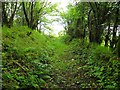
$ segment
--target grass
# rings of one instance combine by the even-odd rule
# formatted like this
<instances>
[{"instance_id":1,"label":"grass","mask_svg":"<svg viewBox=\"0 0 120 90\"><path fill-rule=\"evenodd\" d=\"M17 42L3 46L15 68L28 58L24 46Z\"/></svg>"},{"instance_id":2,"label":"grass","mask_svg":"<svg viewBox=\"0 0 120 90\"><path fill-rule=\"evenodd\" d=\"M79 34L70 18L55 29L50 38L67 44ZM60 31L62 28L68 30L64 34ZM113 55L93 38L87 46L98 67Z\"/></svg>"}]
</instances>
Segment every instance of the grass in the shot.
<instances>
[{"instance_id":1,"label":"grass","mask_svg":"<svg viewBox=\"0 0 120 90\"><path fill-rule=\"evenodd\" d=\"M39 90L45 88L77 88L119 88L120 84L119 83L120 69L119 71L120 61L116 59L116 55L114 55L110 49L106 47L98 45L94 43L89 43L88 41L84 41L80 39L74 39L70 42L64 40L67 40L65 36L61 37L53 37L45 35L43 35L40 33L34 30L30 30L29 28L22 26L24 27L15 27L9 28L3 27L3 40L2 44L3 46L3 50L2 54L3 60L2 59L3 65L2 69L3 73L3 88L6 89L24 89L22 88L31 89L35 89Z\"/></svg>"}]
</instances>

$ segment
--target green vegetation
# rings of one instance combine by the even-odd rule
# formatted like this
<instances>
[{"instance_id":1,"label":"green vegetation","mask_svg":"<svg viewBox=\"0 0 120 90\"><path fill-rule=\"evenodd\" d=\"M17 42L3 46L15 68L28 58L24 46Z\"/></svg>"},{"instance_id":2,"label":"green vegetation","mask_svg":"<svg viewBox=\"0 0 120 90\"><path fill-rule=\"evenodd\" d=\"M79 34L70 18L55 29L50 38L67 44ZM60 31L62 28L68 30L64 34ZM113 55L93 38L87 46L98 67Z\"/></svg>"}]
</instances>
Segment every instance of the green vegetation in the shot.
<instances>
[{"instance_id":1,"label":"green vegetation","mask_svg":"<svg viewBox=\"0 0 120 90\"><path fill-rule=\"evenodd\" d=\"M48 69L50 67L49 62L50 64L50 57L53 52L52 53L52 49L48 48L47 45L49 42L47 36L46 37L42 35L35 31L31 31L30 29L26 27L18 27L20 28L14 27L10 29L5 27L3 27L3 49L2 53L3 59L3 65L4 67L2 68L3 72L3 88L9 89L13 89L31 87L38 88L45 87L46 84L48 79L50 78L49 73L50 73ZM27 35L31 32L31 35L29 36Z\"/></svg>"},{"instance_id":2,"label":"green vegetation","mask_svg":"<svg viewBox=\"0 0 120 90\"><path fill-rule=\"evenodd\" d=\"M80 39L75 39L70 42L66 44L65 44L64 40L66 40L66 36L65 36L58 38L51 37L43 35L36 31L35 30L33 31L26 27L12 27L11 29L4 27L3 28L3 44L2 42L3 48L2 54L3 62L3 67L2 69L3 73L2 78L3 76L3 88L6 89L20 89L27 88L32 89L53 88L61 88L61 87L65 88L69 87L74 88L119 88L120 84L119 80L120 70L119 71L120 62L118 59L117 61L117 56L112 53L111 50L106 47L100 46L94 43L89 43ZM31 32L30 36L27 34Z\"/></svg>"},{"instance_id":3,"label":"green vegetation","mask_svg":"<svg viewBox=\"0 0 120 90\"><path fill-rule=\"evenodd\" d=\"M81 2L73 1L75 2L68 5L68 10L65 12L56 7L59 5L51 3L46 0L40 0L39 2L35 2L34 0L30 2L3 2L0 4L2 13L2 40L0 37L0 43L2 42L2 50L0 45L0 49L2 57L2 65L0 65L2 72L2 78L0 74L0 77L2 80L2 86L3 90L38 90L55 89L53 88L60 89L67 89L71 88L76 89L87 88L94 89L92 88L109 89L113 88L117 90L120 89L120 31L119 12L120 12L119 8L120 2L104 2L106 3L98 2ZM56 37L52 36L52 26L54 22L63 23L64 28L66 29L58 34L62 36ZM58 17L50 20L50 17ZM0 86L1 84L1 79L0 80Z\"/></svg>"}]
</instances>

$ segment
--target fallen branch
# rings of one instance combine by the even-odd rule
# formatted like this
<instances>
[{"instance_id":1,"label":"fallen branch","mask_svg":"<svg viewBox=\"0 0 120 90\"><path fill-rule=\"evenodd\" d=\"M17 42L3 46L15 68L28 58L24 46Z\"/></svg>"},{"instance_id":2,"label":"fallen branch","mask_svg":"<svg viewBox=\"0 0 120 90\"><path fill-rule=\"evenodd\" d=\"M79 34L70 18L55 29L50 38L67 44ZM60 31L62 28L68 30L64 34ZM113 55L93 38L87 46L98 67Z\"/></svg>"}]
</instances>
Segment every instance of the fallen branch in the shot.
<instances>
[{"instance_id":1,"label":"fallen branch","mask_svg":"<svg viewBox=\"0 0 120 90\"><path fill-rule=\"evenodd\" d=\"M15 60L12 60L11 62L6 65L11 65L13 63L17 65L26 73L27 73L27 70L19 63Z\"/></svg>"}]
</instances>

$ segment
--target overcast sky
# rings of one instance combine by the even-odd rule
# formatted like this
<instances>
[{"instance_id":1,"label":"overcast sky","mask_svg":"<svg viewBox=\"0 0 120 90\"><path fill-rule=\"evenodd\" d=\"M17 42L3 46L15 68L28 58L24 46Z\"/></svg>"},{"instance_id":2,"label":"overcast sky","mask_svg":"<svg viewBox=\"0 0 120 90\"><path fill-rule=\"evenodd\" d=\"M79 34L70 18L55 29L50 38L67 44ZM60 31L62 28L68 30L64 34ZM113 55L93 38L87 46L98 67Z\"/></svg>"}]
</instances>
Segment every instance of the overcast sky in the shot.
<instances>
[{"instance_id":1,"label":"overcast sky","mask_svg":"<svg viewBox=\"0 0 120 90\"><path fill-rule=\"evenodd\" d=\"M69 0L48 0L49 2L52 2L52 3L58 3L58 8L59 8L59 10L63 10L63 11L66 11L67 10L67 6L69 2ZM59 22L56 21L52 23L52 25L50 26L53 29L52 34L54 34L55 35L58 36L58 34L60 31L63 31L64 29L63 25ZM52 18L56 18L56 17L52 17ZM58 18L58 17L57 17Z\"/></svg>"}]
</instances>

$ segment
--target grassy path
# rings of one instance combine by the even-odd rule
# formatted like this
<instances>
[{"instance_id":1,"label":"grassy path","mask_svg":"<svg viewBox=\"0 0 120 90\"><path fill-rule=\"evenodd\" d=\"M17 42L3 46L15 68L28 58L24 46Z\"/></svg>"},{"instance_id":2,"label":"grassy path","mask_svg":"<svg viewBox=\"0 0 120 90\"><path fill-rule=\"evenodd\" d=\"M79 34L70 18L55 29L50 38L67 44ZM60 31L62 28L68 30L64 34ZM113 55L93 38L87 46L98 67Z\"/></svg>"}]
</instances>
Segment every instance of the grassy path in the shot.
<instances>
[{"instance_id":1,"label":"grassy path","mask_svg":"<svg viewBox=\"0 0 120 90\"><path fill-rule=\"evenodd\" d=\"M51 84L49 86L52 88L85 88L89 87L89 89L92 85L94 88L95 84L93 83L96 83L94 78L92 78L84 73L86 73L86 71L87 70L83 69L83 67L86 63L85 62L85 58L84 54L81 54L85 52L81 51L84 49L78 45L78 47L73 46L75 45L73 43L72 45L70 44L68 45L63 42L59 42L61 41L59 40L56 42L55 42L53 46L54 46L54 51L55 49L53 57L51 57L51 63L52 61L51 66L52 66L50 70L52 75ZM75 47L75 49L74 51L73 47ZM78 51L79 53L79 54L77 53ZM89 54L88 52L87 56Z\"/></svg>"},{"instance_id":2,"label":"grassy path","mask_svg":"<svg viewBox=\"0 0 120 90\"><path fill-rule=\"evenodd\" d=\"M74 59L74 56L69 49L70 49L69 45L63 44L65 43L61 44L61 42L58 42L57 44L56 42L57 48L55 48L54 56L53 56L51 60L52 60L51 67L52 65L51 70L52 76L51 83L52 87L61 88L63 87L64 88L68 87L75 88L79 87L79 78L83 77L82 76L84 74L82 73L77 73L82 71L80 71L80 67L77 63L77 60ZM81 76L80 74L81 74L82 74Z\"/></svg>"}]
</instances>

